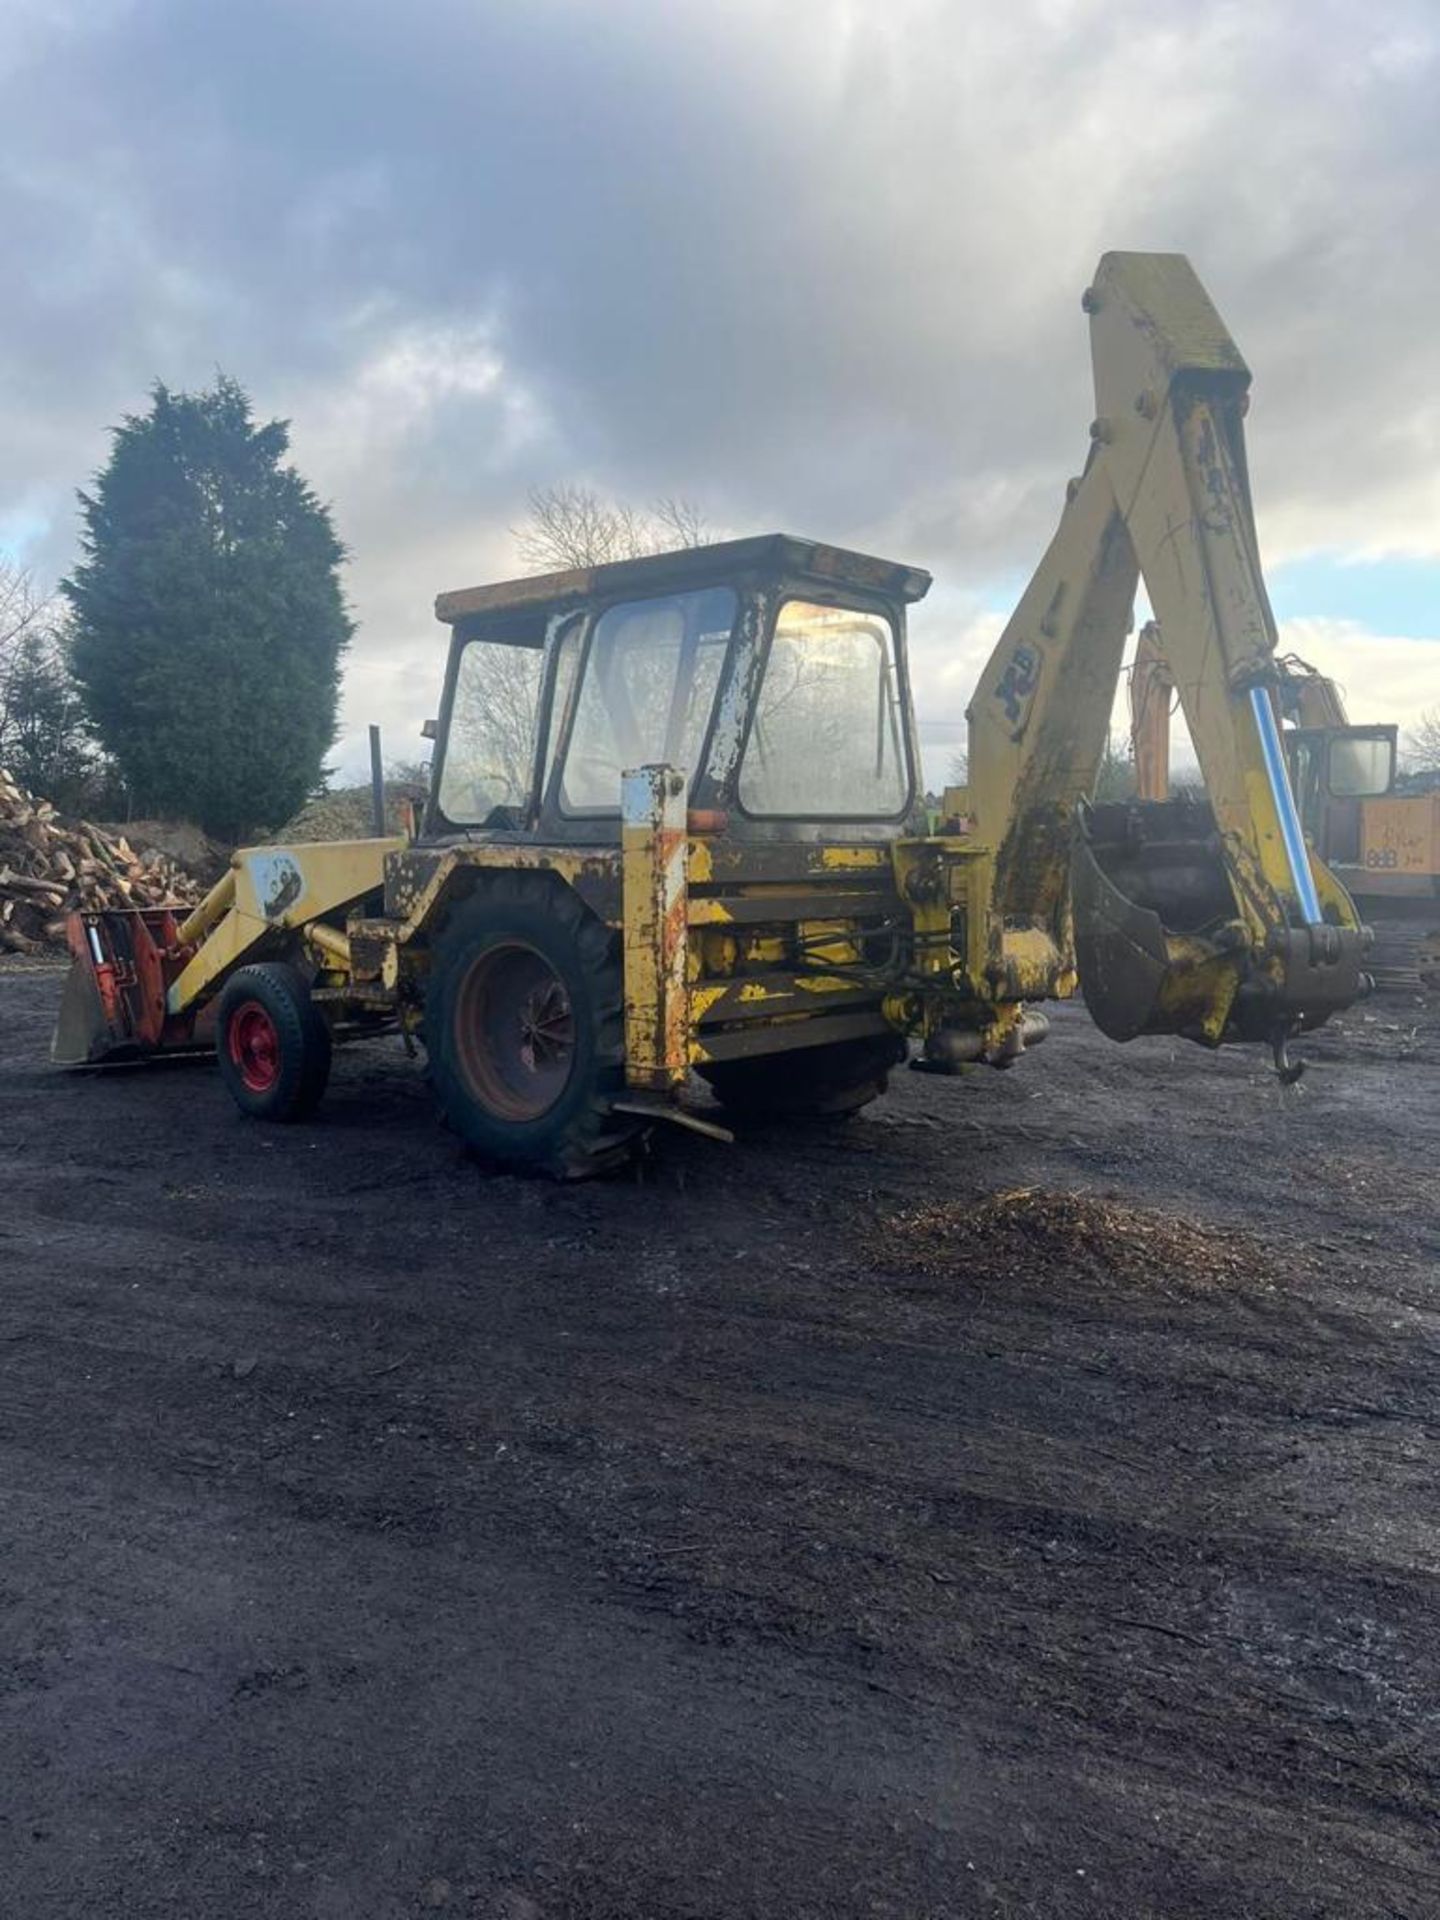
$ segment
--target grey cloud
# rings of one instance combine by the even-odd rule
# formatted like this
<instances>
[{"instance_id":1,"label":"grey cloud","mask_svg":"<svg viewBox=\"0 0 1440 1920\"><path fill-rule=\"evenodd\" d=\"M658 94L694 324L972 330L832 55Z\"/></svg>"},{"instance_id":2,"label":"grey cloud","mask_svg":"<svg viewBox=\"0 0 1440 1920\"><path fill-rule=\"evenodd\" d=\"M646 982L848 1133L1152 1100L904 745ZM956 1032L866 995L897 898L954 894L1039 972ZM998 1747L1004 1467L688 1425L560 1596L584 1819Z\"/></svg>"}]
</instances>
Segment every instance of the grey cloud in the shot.
<instances>
[{"instance_id":1,"label":"grey cloud","mask_svg":"<svg viewBox=\"0 0 1440 1920\"><path fill-rule=\"evenodd\" d=\"M1090 401L1079 290L1106 245L1190 251L1258 372L1252 440L1264 528L1277 548L1365 544L1440 550L1440 352L1429 320L1440 300L1440 253L1431 240L1440 170L1439 59L1433 6L1022 0L1003 8L902 0L680 7L657 0L536 0L530 5L254 0L243 8L138 0L51 17L29 8L0 84L7 133L0 182L12 270L0 315L1 520L38 509L57 517L38 557L56 571L70 559L69 492L104 455L103 431L157 376L186 385L223 365L294 422L297 454L335 505L356 556L357 684L390 673L382 647L431 658L426 609L435 588L511 564L506 530L533 481L581 477L635 498L685 491L736 530L779 524L896 551L978 597L1026 569L1051 531L1065 477L1081 459ZM446 381L445 354L494 356L494 380Z\"/></svg>"}]
</instances>

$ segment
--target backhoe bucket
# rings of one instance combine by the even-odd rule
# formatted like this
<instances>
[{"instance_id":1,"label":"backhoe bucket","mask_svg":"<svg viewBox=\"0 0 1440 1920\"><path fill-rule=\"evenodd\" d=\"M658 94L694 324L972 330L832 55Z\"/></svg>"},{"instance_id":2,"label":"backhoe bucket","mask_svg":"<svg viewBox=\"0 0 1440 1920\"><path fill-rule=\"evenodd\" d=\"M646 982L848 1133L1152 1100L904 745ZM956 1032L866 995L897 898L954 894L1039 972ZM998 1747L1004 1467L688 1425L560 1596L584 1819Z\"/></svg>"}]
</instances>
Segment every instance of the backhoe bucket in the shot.
<instances>
[{"instance_id":1,"label":"backhoe bucket","mask_svg":"<svg viewBox=\"0 0 1440 1920\"><path fill-rule=\"evenodd\" d=\"M1123 1042L1146 1032L1169 966L1163 926L1154 912L1136 905L1118 890L1103 872L1087 839L1080 836L1072 855L1071 882L1077 964L1084 1000L1099 1029L1112 1039Z\"/></svg>"},{"instance_id":2,"label":"backhoe bucket","mask_svg":"<svg viewBox=\"0 0 1440 1920\"><path fill-rule=\"evenodd\" d=\"M1071 860L1071 894L1077 964L1083 997L1096 1024L1110 1038L1123 1042L1144 1033L1179 1033L1214 1046L1224 1037L1248 959L1248 944L1221 856L1209 806L1185 799L1161 803L1081 806Z\"/></svg>"},{"instance_id":3,"label":"backhoe bucket","mask_svg":"<svg viewBox=\"0 0 1440 1920\"><path fill-rule=\"evenodd\" d=\"M1076 955L1082 992L1096 1025L1120 1041L1145 1033L1174 1033L1212 1047L1234 1040L1267 1042L1279 1048L1288 1033L1315 1028L1368 992L1371 982L1361 968L1371 940L1369 930L1341 916L1350 903L1323 867L1310 872L1331 903L1331 918L1274 926L1258 944L1242 919L1208 802L1182 798L1161 803L1122 803L1080 808L1071 859L1071 893Z\"/></svg>"}]
</instances>

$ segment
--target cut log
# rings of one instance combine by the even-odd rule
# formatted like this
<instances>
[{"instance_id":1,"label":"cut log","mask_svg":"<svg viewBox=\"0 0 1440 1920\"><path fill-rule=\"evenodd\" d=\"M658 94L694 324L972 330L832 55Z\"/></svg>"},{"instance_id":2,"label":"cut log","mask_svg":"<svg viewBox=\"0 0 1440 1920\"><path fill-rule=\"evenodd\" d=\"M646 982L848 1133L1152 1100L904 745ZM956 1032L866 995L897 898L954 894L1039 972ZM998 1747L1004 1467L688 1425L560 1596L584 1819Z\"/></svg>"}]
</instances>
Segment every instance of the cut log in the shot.
<instances>
[{"instance_id":1,"label":"cut log","mask_svg":"<svg viewBox=\"0 0 1440 1920\"><path fill-rule=\"evenodd\" d=\"M64 899L66 889L54 881L38 879L16 873L7 868L0 872L0 885L11 891L46 897L58 902Z\"/></svg>"},{"instance_id":2,"label":"cut log","mask_svg":"<svg viewBox=\"0 0 1440 1920\"><path fill-rule=\"evenodd\" d=\"M77 909L188 907L202 891L178 864L161 853L133 844L125 834L110 835L91 821L67 822L52 803L29 796L7 772L0 768L0 950L29 953L64 943L67 912Z\"/></svg>"}]
</instances>

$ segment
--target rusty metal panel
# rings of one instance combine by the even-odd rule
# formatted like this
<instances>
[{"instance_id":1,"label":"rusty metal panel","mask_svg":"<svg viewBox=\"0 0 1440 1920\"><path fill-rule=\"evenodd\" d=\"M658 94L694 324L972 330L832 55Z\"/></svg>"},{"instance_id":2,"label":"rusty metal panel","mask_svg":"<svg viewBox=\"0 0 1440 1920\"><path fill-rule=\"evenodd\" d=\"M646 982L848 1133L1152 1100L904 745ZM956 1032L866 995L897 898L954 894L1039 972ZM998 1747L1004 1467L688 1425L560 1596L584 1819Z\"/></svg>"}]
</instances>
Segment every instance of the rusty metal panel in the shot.
<instances>
[{"instance_id":1,"label":"rusty metal panel","mask_svg":"<svg viewBox=\"0 0 1440 1920\"><path fill-rule=\"evenodd\" d=\"M1362 892L1373 874L1396 874L1428 876L1440 874L1440 793L1367 799L1362 804L1362 843L1360 864L1366 869L1365 882L1356 882Z\"/></svg>"},{"instance_id":2,"label":"rusty metal panel","mask_svg":"<svg viewBox=\"0 0 1440 1920\"><path fill-rule=\"evenodd\" d=\"M353 920L348 923L348 934L351 972L354 981L380 981L385 972L387 960L392 960L395 953L394 927L388 924Z\"/></svg>"},{"instance_id":3,"label":"rusty metal panel","mask_svg":"<svg viewBox=\"0 0 1440 1920\"><path fill-rule=\"evenodd\" d=\"M452 887L468 884L462 876L485 871L551 872L568 885L606 924L619 925L621 914L620 857L617 851L604 848L577 848L516 840L508 841L462 841L437 849L412 848L394 857L385 865L386 913L395 923L395 937L404 944L424 937L431 926L433 913Z\"/></svg>"},{"instance_id":4,"label":"rusty metal panel","mask_svg":"<svg viewBox=\"0 0 1440 1920\"><path fill-rule=\"evenodd\" d=\"M684 775L669 767L651 766L625 772L622 779L623 955L627 1083L633 1086L667 1091L684 1083L689 1064L687 965L687 825Z\"/></svg>"},{"instance_id":5,"label":"rusty metal panel","mask_svg":"<svg viewBox=\"0 0 1440 1920\"><path fill-rule=\"evenodd\" d=\"M572 602L614 594L658 592L700 580L720 580L762 569L812 576L826 582L889 593L910 601L923 597L932 582L929 574L921 569L840 548L773 533L442 593L435 601L436 619L451 626L474 618L550 602Z\"/></svg>"}]
</instances>

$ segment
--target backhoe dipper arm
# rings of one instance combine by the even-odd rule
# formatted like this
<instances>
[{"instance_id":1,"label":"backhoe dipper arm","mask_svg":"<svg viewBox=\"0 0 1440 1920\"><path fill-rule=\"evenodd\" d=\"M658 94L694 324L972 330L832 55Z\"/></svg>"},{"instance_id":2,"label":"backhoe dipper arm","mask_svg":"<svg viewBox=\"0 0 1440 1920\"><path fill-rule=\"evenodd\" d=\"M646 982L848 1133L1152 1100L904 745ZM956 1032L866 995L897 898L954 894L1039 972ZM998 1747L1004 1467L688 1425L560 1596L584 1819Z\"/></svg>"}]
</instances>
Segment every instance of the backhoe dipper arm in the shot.
<instances>
[{"instance_id":1,"label":"backhoe dipper arm","mask_svg":"<svg viewBox=\"0 0 1440 1920\"><path fill-rule=\"evenodd\" d=\"M1334 681L1293 653L1276 659L1278 697L1282 716L1304 729L1343 729L1350 725L1343 695Z\"/></svg>"},{"instance_id":2,"label":"backhoe dipper arm","mask_svg":"<svg viewBox=\"0 0 1440 1920\"><path fill-rule=\"evenodd\" d=\"M1182 255L1107 253L1087 294L1097 408L1084 476L1071 483L1060 526L987 667L970 708L970 799L977 837L995 851L990 920L1003 949L1040 934L1054 947L1057 978L1074 957L1096 1022L1119 1039L1146 1031L1179 1032L1212 1045L1229 1038L1280 1040L1297 1026L1316 1024L1364 990L1360 962L1367 940L1348 895L1306 847L1284 761L1274 702L1275 630L1260 565L1242 434L1251 375L1189 263ZM1177 800L1158 807L1087 807L1104 751L1137 584L1143 576L1213 809Z\"/></svg>"}]
</instances>

